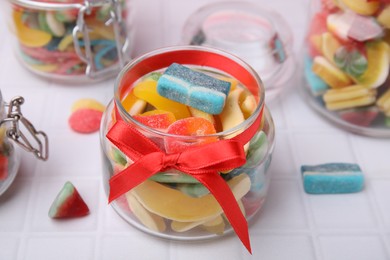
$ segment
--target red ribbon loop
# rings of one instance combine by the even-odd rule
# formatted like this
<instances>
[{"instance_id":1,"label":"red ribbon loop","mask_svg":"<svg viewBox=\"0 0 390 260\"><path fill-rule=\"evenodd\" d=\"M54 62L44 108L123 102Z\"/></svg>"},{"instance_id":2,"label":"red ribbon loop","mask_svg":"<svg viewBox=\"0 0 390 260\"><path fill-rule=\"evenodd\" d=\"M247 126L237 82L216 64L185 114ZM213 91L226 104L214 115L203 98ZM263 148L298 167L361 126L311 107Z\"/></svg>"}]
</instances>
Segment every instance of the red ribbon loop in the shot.
<instances>
[{"instance_id":1,"label":"red ribbon loop","mask_svg":"<svg viewBox=\"0 0 390 260\"><path fill-rule=\"evenodd\" d=\"M107 138L120 150L131 159L133 163L117 174L111 177L109 182L110 186L109 202L111 202L158 172L173 168L192 176L205 186L214 196L220 205L233 228L249 252L251 252L247 222L241 211L235 198L225 180L220 176L218 172L239 167L247 161L243 147L253 136L259 128L262 116L262 111L250 127L238 135L230 139L223 140L199 146L189 147L187 150L180 153L168 154L161 150L149 139L129 124L123 121L115 107L117 121L107 134Z\"/></svg>"}]
</instances>

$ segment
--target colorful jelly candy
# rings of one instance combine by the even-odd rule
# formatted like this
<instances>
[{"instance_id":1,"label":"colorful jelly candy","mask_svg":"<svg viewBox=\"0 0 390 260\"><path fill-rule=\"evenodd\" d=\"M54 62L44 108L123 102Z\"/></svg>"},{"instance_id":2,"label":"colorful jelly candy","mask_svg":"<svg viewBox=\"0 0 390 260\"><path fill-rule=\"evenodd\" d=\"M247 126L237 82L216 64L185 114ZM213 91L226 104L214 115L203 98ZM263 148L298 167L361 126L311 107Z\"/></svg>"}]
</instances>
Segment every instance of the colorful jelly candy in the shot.
<instances>
[{"instance_id":1,"label":"colorful jelly candy","mask_svg":"<svg viewBox=\"0 0 390 260\"><path fill-rule=\"evenodd\" d=\"M339 112L340 118L341 118L345 121L355 125L366 127L370 126L375 119L376 119L379 114L379 112L377 108L372 106L371 107L355 108L351 109L343 110Z\"/></svg>"},{"instance_id":2,"label":"colorful jelly candy","mask_svg":"<svg viewBox=\"0 0 390 260\"><path fill-rule=\"evenodd\" d=\"M129 92L121 101L122 106L123 106L128 113L128 114L132 116L134 115L141 114L145 109L147 104L146 101L143 100L136 97L133 93L134 92Z\"/></svg>"},{"instance_id":3,"label":"colorful jelly candy","mask_svg":"<svg viewBox=\"0 0 390 260\"><path fill-rule=\"evenodd\" d=\"M92 99L80 99L73 104L72 108L72 112L68 120L69 126L75 131L79 133L92 133L98 131L100 127L101 120L105 107L97 101Z\"/></svg>"},{"instance_id":4,"label":"colorful jelly candy","mask_svg":"<svg viewBox=\"0 0 390 260\"><path fill-rule=\"evenodd\" d=\"M172 112L160 110L152 110L138 115L134 115L133 118L145 125L155 129L162 130L167 129L172 123L176 121L176 119Z\"/></svg>"},{"instance_id":5,"label":"colorful jelly candy","mask_svg":"<svg viewBox=\"0 0 390 260\"><path fill-rule=\"evenodd\" d=\"M56 197L51 206L49 212L49 217L54 218L68 218L79 217L84 216L89 214L89 209L87 205L80 195L79 193L72 183L68 181L64 185Z\"/></svg>"},{"instance_id":6,"label":"colorful jelly candy","mask_svg":"<svg viewBox=\"0 0 390 260\"><path fill-rule=\"evenodd\" d=\"M222 214L222 209L219 204L211 194L206 195L199 198L195 198L188 196L177 190L158 183L153 181L147 180L130 191L141 204L149 211L164 218L181 222L193 222L212 219ZM251 184L249 178L246 174L242 174L227 182L236 200L241 199L249 190Z\"/></svg>"},{"instance_id":7,"label":"colorful jelly candy","mask_svg":"<svg viewBox=\"0 0 390 260\"><path fill-rule=\"evenodd\" d=\"M334 65L325 58L322 56L316 56L313 61L312 71L332 88L340 88L348 86L352 84L352 81L350 77L336 66Z\"/></svg>"},{"instance_id":8,"label":"colorful jelly candy","mask_svg":"<svg viewBox=\"0 0 390 260\"><path fill-rule=\"evenodd\" d=\"M385 93L381 95L377 101L377 105L382 112L388 117L390 117L390 89L388 89Z\"/></svg>"},{"instance_id":9,"label":"colorful jelly candy","mask_svg":"<svg viewBox=\"0 0 390 260\"><path fill-rule=\"evenodd\" d=\"M241 110L239 100L240 102L240 97L243 92L243 89L239 88L236 89L230 92L227 98L226 104L222 112L219 116L221 118L222 126L224 131L228 130L236 126L245 121L244 115Z\"/></svg>"},{"instance_id":10,"label":"colorful jelly candy","mask_svg":"<svg viewBox=\"0 0 390 260\"><path fill-rule=\"evenodd\" d=\"M6 155L0 154L0 181L7 179L8 175L8 156Z\"/></svg>"},{"instance_id":11,"label":"colorful jelly candy","mask_svg":"<svg viewBox=\"0 0 390 260\"><path fill-rule=\"evenodd\" d=\"M348 8L361 15L368 15L366 16L372 15L377 12L380 6L380 0L368 0L370 1L364 0L339 0L333 2L337 3L341 8Z\"/></svg>"},{"instance_id":12,"label":"colorful jelly candy","mask_svg":"<svg viewBox=\"0 0 390 260\"><path fill-rule=\"evenodd\" d=\"M182 104L166 98L158 94L157 89L157 82L152 80L145 80L147 81L142 81L136 85L133 89L133 94L138 98L143 100L160 110L169 111L174 114L176 119L181 119L185 118L190 117L190 114L187 107Z\"/></svg>"},{"instance_id":13,"label":"colorful jelly candy","mask_svg":"<svg viewBox=\"0 0 390 260\"><path fill-rule=\"evenodd\" d=\"M330 89L323 95L323 99L325 103L328 110L340 110L344 109L364 106L375 103L376 97L376 89L369 89L363 86L359 85L354 85L352 86L346 87L338 89Z\"/></svg>"},{"instance_id":14,"label":"colorful jelly candy","mask_svg":"<svg viewBox=\"0 0 390 260\"><path fill-rule=\"evenodd\" d=\"M345 163L330 163L326 164L316 165L312 166L304 165L301 167L301 171L303 179L304 188L307 193L314 194L328 194L347 193L358 192L362 190L364 186L364 177L362 172L360 168L357 164Z\"/></svg>"},{"instance_id":15,"label":"colorful jelly candy","mask_svg":"<svg viewBox=\"0 0 390 260\"><path fill-rule=\"evenodd\" d=\"M158 93L162 96L190 106L198 109L210 114L220 114L225 104L226 97L230 89L230 82L222 81L202 73L176 63L172 63L166 70L163 75L159 78L157 88Z\"/></svg>"},{"instance_id":16,"label":"colorful jelly candy","mask_svg":"<svg viewBox=\"0 0 390 260\"><path fill-rule=\"evenodd\" d=\"M84 40L85 34L75 32L79 10L75 8L67 10L45 10L38 8L27 8L17 5L13 5L12 13L16 37L19 43L19 55L23 64L33 71L45 76L58 75L79 75L86 74L87 65L84 58L79 56L78 53L86 53L86 49ZM116 39L114 35L114 27L105 22L112 18L110 13L112 10L111 4L106 3L95 7L91 7L90 14L84 17L86 26L88 27L88 35L91 53L88 54L91 61L90 67L97 71L117 64L119 60L116 48ZM121 6L125 4L125 1L119 1ZM65 5L76 1L66 1ZM122 43L125 41L124 37L120 37ZM75 38L80 39L75 43ZM77 52L76 46L81 51ZM125 16L125 11L121 14Z\"/></svg>"},{"instance_id":17,"label":"colorful jelly candy","mask_svg":"<svg viewBox=\"0 0 390 260\"><path fill-rule=\"evenodd\" d=\"M327 89L329 89L329 88L326 82L324 81L319 77L312 71L313 62L311 58L307 56L306 58L305 56L304 71L305 77L310 87L311 91L314 96L319 96L324 94Z\"/></svg>"},{"instance_id":18,"label":"colorful jelly candy","mask_svg":"<svg viewBox=\"0 0 390 260\"><path fill-rule=\"evenodd\" d=\"M171 134L184 136L195 137L188 140L184 140L172 137L166 137L165 142L165 147L168 153L172 153L184 151L186 149L191 146L205 144L217 141L217 137L202 137L203 136L214 134L216 133L214 126L209 120L203 118L197 117L190 117L182 119L176 121L167 128L167 133ZM197 137L201 137L201 138L195 138Z\"/></svg>"}]
</instances>

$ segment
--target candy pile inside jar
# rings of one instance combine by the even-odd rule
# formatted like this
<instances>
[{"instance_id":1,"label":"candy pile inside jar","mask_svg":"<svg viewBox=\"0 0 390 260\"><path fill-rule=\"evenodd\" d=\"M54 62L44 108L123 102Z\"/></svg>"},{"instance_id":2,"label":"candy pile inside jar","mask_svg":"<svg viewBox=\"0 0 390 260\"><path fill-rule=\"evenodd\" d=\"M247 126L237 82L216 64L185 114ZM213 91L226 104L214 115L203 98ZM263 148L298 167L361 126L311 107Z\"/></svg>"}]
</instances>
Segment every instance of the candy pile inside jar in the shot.
<instances>
[{"instance_id":1,"label":"candy pile inside jar","mask_svg":"<svg viewBox=\"0 0 390 260\"><path fill-rule=\"evenodd\" d=\"M97 7L91 7L89 11L84 13L83 20L88 29L88 34L89 42L86 42L86 35L80 32L74 33L74 29L78 23L79 8L71 8L54 10L48 9L29 8L20 5L15 0L12 9L12 16L15 32L19 45L19 56L22 62L28 68L34 72L45 75L81 75L86 73L87 61L85 58L91 56L93 61L93 69L99 71L103 69L118 64L118 58L117 45L112 25L105 25L110 18L110 13L113 7L108 3L102 4ZM81 0L68 0L64 1L56 0L42 0L43 4L53 4L60 3L64 5L69 4L85 3ZM77 45L83 57L82 59L75 48L74 40L78 38ZM89 54L86 50L89 44L91 53ZM123 5L125 1L118 1ZM127 15L123 10L123 16Z\"/></svg>"},{"instance_id":2,"label":"candy pile inside jar","mask_svg":"<svg viewBox=\"0 0 390 260\"><path fill-rule=\"evenodd\" d=\"M7 179L9 170L9 158L11 151L11 147L5 141L6 136L5 135L6 131L5 127L0 127L0 182L4 181Z\"/></svg>"},{"instance_id":3,"label":"candy pile inside jar","mask_svg":"<svg viewBox=\"0 0 390 260\"><path fill-rule=\"evenodd\" d=\"M220 137L210 135L228 130L242 123L253 114L258 105L258 99L239 82L235 79L211 72L174 63L163 71L155 71L144 76L133 85L130 90L121 100L122 105L135 120L142 124L159 131L174 135L168 135L163 138L150 137L165 153L178 153L184 151L190 147L218 141ZM178 233L200 229L210 234L223 234L227 227L226 222L222 208L206 187L193 177L175 170L168 170L156 174L126 193L124 203L138 220L150 230L158 232L170 232ZM261 165L268 151L268 142L267 135L261 131L262 125L259 130L251 140L244 148L246 155L246 164L238 168L219 173L229 186L245 217L253 216L261 206L265 196L267 186L265 172ZM132 163L125 155L113 146L110 151L114 175L118 173ZM191 136L195 138L185 141L173 136ZM229 139L239 131L224 137Z\"/></svg>"},{"instance_id":4,"label":"candy pile inside jar","mask_svg":"<svg viewBox=\"0 0 390 260\"><path fill-rule=\"evenodd\" d=\"M390 127L390 107L389 66L390 61L389 52L390 5L388 1L376 0L322 0L320 10L313 16L308 33L307 39L309 48L305 61L305 77L310 87L312 95L318 98L327 110L332 111L343 120L356 125L365 127L378 126Z\"/></svg>"}]
</instances>

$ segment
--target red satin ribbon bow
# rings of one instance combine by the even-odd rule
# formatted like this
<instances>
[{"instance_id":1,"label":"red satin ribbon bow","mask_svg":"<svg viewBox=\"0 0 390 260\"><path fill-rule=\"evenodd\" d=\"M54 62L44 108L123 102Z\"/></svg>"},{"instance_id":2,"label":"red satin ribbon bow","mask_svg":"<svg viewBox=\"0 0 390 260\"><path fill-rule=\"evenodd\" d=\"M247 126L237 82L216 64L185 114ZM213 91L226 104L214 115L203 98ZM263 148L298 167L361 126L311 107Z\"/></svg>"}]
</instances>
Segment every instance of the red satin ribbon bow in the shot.
<instances>
[{"instance_id":1,"label":"red satin ribbon bow","mask_svg":"<svg viewBox=\"0 0 390 260\"><path fill-rule=\"evenodd\" d=\"M246 163L245 153L243 147L253 136L260 126L262 115L262 111L250 127L238 135L230 139L222 140L204 145L191 147L181 153L167 154L161 150L150 140L129 124L122 120L115 106L117 121L107 134L107 138L119 149L135 162L112 177L109 182L110 186L109 202L111 202L155 174L168 169L173 168L190 175L196 179L206 187L214 196L220 205L231 225L242 242L249 252L251 252L247 221L243 215L233 194L225 181L218 172L238 167Z\"/></svg>"}]
</instances>

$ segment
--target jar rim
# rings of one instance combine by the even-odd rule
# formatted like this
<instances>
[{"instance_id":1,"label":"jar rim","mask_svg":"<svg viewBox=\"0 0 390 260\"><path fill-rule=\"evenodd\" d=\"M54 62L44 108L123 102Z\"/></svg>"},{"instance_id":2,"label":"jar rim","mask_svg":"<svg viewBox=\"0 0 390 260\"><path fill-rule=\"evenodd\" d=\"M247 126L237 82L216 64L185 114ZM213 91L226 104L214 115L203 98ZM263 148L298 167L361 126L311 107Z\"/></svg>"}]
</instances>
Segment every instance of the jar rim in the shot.
<instances>
[{"instance_id":1,"label":"jar rim","mask_svg":"<svg viewBox=\"0 0 390 260\"><path fill-rule=\"evenodd\" d=\"M173 46L161 48L147 53L129 62L121 71L115 80L114 95L114 100L119 112L125 119L140 128L147 131L160 136L177 138L180 139L193 139L211 137L219 137L228 136L247 128L255 121L262 111L265 105L265 90L259 75L257 73L250 65L238 57L225 51L210 47L189 45L180 45L176 46ZM226 60L231 62L248 73L256 83L258 102L256 109L247 119L234 127L227 130L202 136L188 136L172 134L167 133L147 126L134 119L126 110L121 103L121 93L128 93L132 84L127 84L126 91L121 91L124 84L122 84L130 70L140 66L144 62L154 58L160 54L165 55L173 54L177 56L181 54L181 51L195 52L204 53L212 55L217 55L217 57L224 57ZM150 72L155 70L151 70L141 75L134 73L134 77L138 77L138 79ZM187 64L190 65L199 65L203 66L206 62L205 60L203 64ZM160 70L168 66L159 67ZM228 72L221 70L219 71L229 74ZM249 87L241 82L247 89Z\"/></svg>"}]
</instances>

